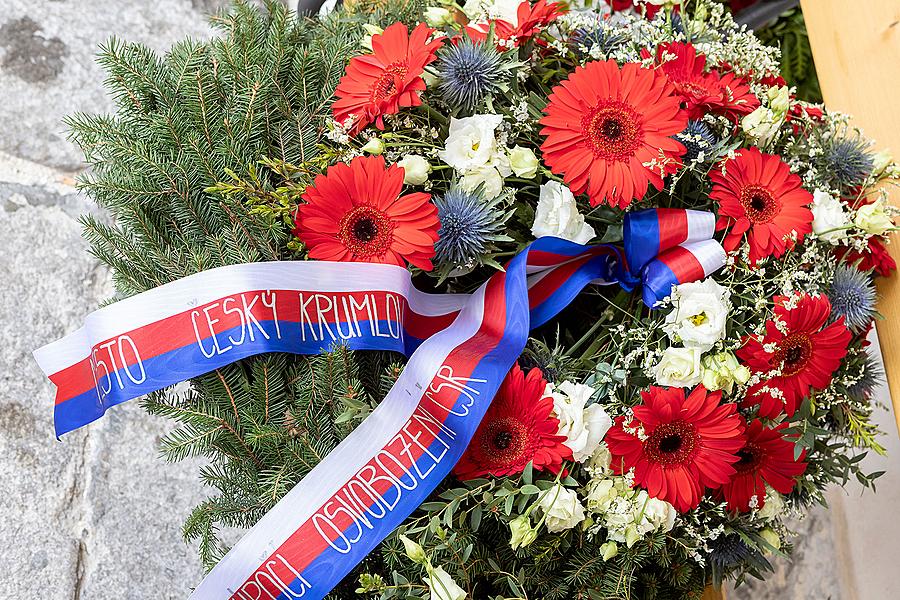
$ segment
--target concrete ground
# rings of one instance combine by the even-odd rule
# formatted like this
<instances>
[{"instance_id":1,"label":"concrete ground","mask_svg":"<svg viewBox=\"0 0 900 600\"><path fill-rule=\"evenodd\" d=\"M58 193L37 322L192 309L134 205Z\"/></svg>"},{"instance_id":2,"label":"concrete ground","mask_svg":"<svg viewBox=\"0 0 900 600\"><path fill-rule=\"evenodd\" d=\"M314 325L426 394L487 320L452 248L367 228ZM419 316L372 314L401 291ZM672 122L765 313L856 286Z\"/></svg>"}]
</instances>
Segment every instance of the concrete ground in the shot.
<instances>
[{"instance_id":1,"label":"concrete ground","mask_svg":"<svg viewBox=\"0 0 900 600\"><path fill-rule=\"evenodd\" d=\"M203 497L195 463L167 464L157 456L156 444L167 423L148 416L134 403L110 411L104 419L57 442L53 436L51 405L54 387L45 380L29 354L33 349L70 331L111 292L107 273L87 253L76 218L93 207L73 187L73 177L82 166L77 150L66 141L61 117L76 111L104 112L109 106L100 85L104 75L92 60L97 44L112 35L143 42L161 51L183 36L209 36L203 13L221 3L217 0L4 0L0 20L0 340L0 568L0 597L14 599L50 597L96 600L129 598L183 599L201 575L194 549L181 543L180 526L191 507ZM728 598L751 599L786 598L883 600L900 597L894 565L900 526L894 512L900 497L900 442L890 412L880 413L891 458L870 460L871 469L889 469L879 486L880 494L833 491L831 512L816 510L797 526L801 535L794 564L779 563L777 573L765 584L754 584L730 593Z\"/></svg>"}]
</instances>

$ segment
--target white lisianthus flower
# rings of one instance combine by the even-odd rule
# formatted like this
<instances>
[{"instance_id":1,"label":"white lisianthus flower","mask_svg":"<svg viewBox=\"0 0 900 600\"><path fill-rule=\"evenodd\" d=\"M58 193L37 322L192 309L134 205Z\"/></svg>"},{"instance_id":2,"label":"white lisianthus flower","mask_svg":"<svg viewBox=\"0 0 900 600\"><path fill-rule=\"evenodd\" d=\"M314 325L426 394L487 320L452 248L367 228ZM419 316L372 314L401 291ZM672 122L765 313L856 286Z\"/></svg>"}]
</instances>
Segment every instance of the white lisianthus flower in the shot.
<instances>
[{"instance_id":1,"label":"white lisianthus flower","mask_svg":"<svg viewBox=\"0 0 900 600\"><path fill-rule=\"evenodd\" d=\"M581 523L585 517L585 511L578 498L576 492L568 489L557 483L553 488L543 491L537 505L543 511L548 532L555 533L570 529Z\"/></svg>"},{"instance_id":2,"label":"white lisianthus flower","mask_svg":"<svg viewBox=\"0 0 900 600\"><path fill-rule=\"evenodd\" d=\"M404 169L404 183L408 185L423 185L427 180L432 168L429 162L423 157L419 155L411 154L399 160L396 164Z\"/></svg>"},{"instance_id":3,"label":"white lisianthus flower","mask_svg":"<svg viewBox=\"0 0 900 600\"><path fill-rule=\"evenodd\" d=\"M559 421L558 434L566 437L564 444L572 450L574 461L583 462L591 457L600 445L603 438L612 425L612 420L600 404L586 406L595 391L593 387L564 380L555 391L554 386L548 382L544 396L550 396L554 403L554 412Z\"/></svg>"},{"instance_id":4,"label":"white lisianthus flower","mask_svg":"<svg viewBox=\"0 0 900 600\"><path fill-rule=\"evenodd\" d=\"M785 502L783 496L770 487L766 485L766 492L763 506L758 511L757 516L762 519L768 521L774 520L783 514L785 507Z\"/></svg>"},{"instance_id":5,"label":"white lisianthus flower","mask_svg":"<svg viewBox=\"0 0 900 600\"><path fill-rule=\"evenodd\" d=\"M677 516L677 512L673 505L663 500L655 498L648 498L644 507L643 517L654 527L651 531L657 531L668 532L673 529Z\"/></svg>"},{"instance_id":6,"label":"white lisianthus flower","mask_svg":"<svg viewBox=\"0 0 900 600\"><path fill-rule=\"evenodd\" d=\"M849 217L842 202L828 193L818 189L814 191L811 209L814 218L812 225L813 232L818 238L835 245L842 239L846 237L846 229L841 229L849 224Z\"/></svg>"},{"instance_id":7,"label":"white lisianthus flower","mask_svg":"<svg viewBox=\"0 0 900 600\"><path fill-rule=\"evenodd\" d=\"M784 115L790 107L790 89L786 86L782 86L777 88L771 87L767 92L767 97L770 108L774 111L776 115Z\"/></svg>"},{"instance_id":8,"label":"white lisianthus flower","mask_svg":"<svg viewBox=\"0 0 900 600\"><path fill-rule=\"evenodd\" d=\"M760 106L741 120L741 127L746 134L756 141L759 146L763 148L769 145L777 134L783 121L784 115L779 116L769 108L764 106Z\"/></svg>"},{"instance_id":9,"label":"white lisianthus flower","mask_svg":"<svg viewBox=\"0 0 900 600\"><path fill-rule=\"evenodd\" d=\"M453 15L447 8L439 6L427 6L423 12L423 15L427 24L431 27L439 28L445 25L449 25L454 22Z\"/></svg>"},{"instance_id":10,"label":"white lisianthus flower","mask_svg":"<svg viewBox=\"0 0 900 600\"><path fill-rule=\"evenodd\" d=\"M588 509L592 512L598 514L607 512L615 499L619 496L619 490L616 485L616 481L611 478L604 478L602 479L595 479L591 481L587 489L586 501Z\"/></svg>"},{"instance_id":11,"label":"white lisianthus flower","mask_svg":"<svg viewBox=\"0 0 900 600\"><path fill-rule=\"evenodd\" d=\"M516 145L508 153L508 159L510 167L517 177L528 179L534 178L536 176L539 164L537 157L531 149Z\"/></svg>"},{"instance_id":12,"label":"white lisianthus flower","mask_svg":"<svg viewBox=\"0 0 900 600\"><path fill-rule=\"evenodd\" d=\"M441 566L429 568L426 582L430 591L430 600L462 600L467 597L467 593L460 587L456 583L453 579Z\"/></svg>"},{"instance_id":13,"label":"white lisianthus flower","mask_svg":"<svg viewBox=\"0 0 900 600\"><path fill-rule=\"evenodd\" d=\"M509 522L511 536L510 543L511 548L515 550L519 548L528 546L536 540L538 531L532 527L529 515L520 515Z\"/></svg>"},{"instance_id":14,"label":"white lisianthus flower","mask_svg":"<svg viewBox=\"0 0 900 600\"><path fill-rule=\"evenodd\" d=\"M734 354L728 351L704 357L702 361L703 372L702 381L705 388L710 391L724 390L728 395L732 394L735 382L742 385L749 381L751 374L747 367L740 364Z\"/></svg>"},{"instance_id":15,"label":"white lisianthus flower","mask_svg":"<svg viewBox=\"0 0 900 600\"><path fill-rule=\"evenodd\" d=\"M701 382L702 378L701 358L702 350L695 348L668 347L663 353L662 357L653 370L653 375L658 385L670 387L692 387Z\"/></svg>"},{"instance_id":16,"label":"white lisianthus flower","mask_svg":"<svg viewBox=\"0 0 900 600\"><path fill-rule=\"evenodd\" d=\"M900 168L894 161L892 153L888 150L881 150L873 155L873 164L872 177L879 177L883 176L895 179L900 177Z\"/></svg>"},{"instance_id":17,"label":"white lisianthus flower","mask_svg":"<svg viewBox=\"0 0 900 600\"><path fill-rule=\"evenodd\" d=\"M561 183L554 181L549 181L541 186L539 198L535 213L535 220L531 231L537 237L552 236L583 244L587 242L595 236L595 230L585 222L584 216L579 213L574 195L568 187Z\"/></svg>"},{"instance_id":18,"label":"white lisianthus flower","mask_svg":"<svg viewBox=\"0 0 900 600\"><path fill-rule=\"evenodd\" d=\"M672 341L690 348L697 348L703 351L709 350L718 341L725 337L727 317L731 307L729 290L719 284L711 277L702 281L680 284L673 289L672 298L675 308L667 315L664 329Z\"/></svg>"},{"instance_id":19,"label":"white lisianthus flower","mask_svg":"<svg viewBox=\"0 0 900 600\"><path fill-rule=\"evenodd\" d=\"M585 465L593 475L609 473L612 460L612 456L606 443L601 442L593 454Z\"/></svg>"},{"instance_id":20,"label":"white lisianthus flower","mask_svg":"<svg viewBox=\"0 0 900 600\"><path fill-rule=\"evenodd\" d=\"M372 137L361 149L362 152L375 156L381 155L384 151L385 147L384 143L381 139L377 137Z\"/></svg>"},{"instance_id":21,"label":"white lisianthus flower","mask_svg":"<svg viewBox=\"0 0 900 600\"><path fill-rule=\"evenodd\" d=\"M481 185L483 198L490 201L500 195L503 189L503 178L496 168L489 166L485 166L467 171L459 180L458 184L461 189L468 192L475 192Z\"/></svg>"},{"instance_id":22,"label":"white lisianthus flower","mask_svg":"<svg viewBox=\"0 0 900 600\"><path fill-rule=\"evenodd\" d=\"M463 7L466 15L475 22L481 22L493 19L501 19L511 23L518 23L517 13L519 5L521 4L520 0L468 0Z\"/></svg>"},{"instance_id":23,"label":"white lisianthus flower","mask_svg":"<svg viewBox=\"0 0 900 600\"><path fill-rule=\"evenodd\" d=\"M502 115L490 114L486 114L460 118L451 118L448 137L445 142L445 149L438 152L438 156L446 163L458 171L463 173L489 166L498 166L501 162L506 164L508 170L508 162L504 154L498 151L498 145L495 134L496 128L504 121Z\"/></svg>"},{"instance_id":24,"label":"white lisianthus flower","mask_svg":"<svg viewBox=\"0 0 900 600\"><path fill-rule=\"evenodd\" d=\"M893 223L891 217L886 213L884 201L880 199L872 203L861 207L856 211L856 215L854 219L854 224L861 229L872 235L882 235L893 227Z\"/></svg>"}]
</instances>

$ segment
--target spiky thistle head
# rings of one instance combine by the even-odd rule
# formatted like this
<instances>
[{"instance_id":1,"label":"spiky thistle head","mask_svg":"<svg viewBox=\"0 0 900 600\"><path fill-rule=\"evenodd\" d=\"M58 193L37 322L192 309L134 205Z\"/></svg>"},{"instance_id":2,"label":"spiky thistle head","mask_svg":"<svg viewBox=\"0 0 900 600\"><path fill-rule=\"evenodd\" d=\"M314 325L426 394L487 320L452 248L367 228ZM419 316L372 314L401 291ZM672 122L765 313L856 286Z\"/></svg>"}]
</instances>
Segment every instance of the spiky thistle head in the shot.
<instances>
[{"instance_id":1,"label":"spiky thistle head","mask_svg":"<svg viewBox=\"0 0 900 600\"><path fill-rule=\"evenodd\" d=\"M611 53L625 45L630 39L628 33L621 28L598 23L596 27L581 27L572 32L569 38L569 45L579 56L597 59L608 57Z\"/></svg>"},{"instance_id":2,"label":"spiky thistle head","mask_svg":"<svg viewBox=\"0 0 900 600\"><path fill-rule=\"evenodd\" d=\"M868 148L868 144L857 136L834 137L825 143L822 153L818 159L817 164L823 176L833 185L840 188L848 188L861 184L872 171L874 167L874 159Z\"/></svg>"},{"instance_id":3,"label":"spiky thistle head","mask_svg":"<svg viewBox=\"0 0 900 600\"><path fill-rule=\"evenodd\" d=\"M436 69L440 80L438 89L444 101L454 110L465 113L473 111L477 105L489 95L501 92L505 89L508 70L503 55L499 53L493 45L485 42L476 42L467 37L463 37L455 44L448 44L439 53Z\"/></svg>"},{"instance_id":4,"label":"spiky thistle head","mask_svg":"<svg viewBox=\"0 0 900 600\"><path fill-rule=\"evenodd\" d=\"M435 263L446 268L470 268L482 263L489 252L489 247L492 242L508 239L501 232L508 215L498 208L499 198L487 202L478 191L468 192L454 185L442 198L434 199L440 221L439 238L435 245Z\"/></svg>"},{"instance_id":5,"label":"spiky thistle head","mask_svg":"<svg viewBox=\"0 0 900 600\"><path fill-rule=\"evenodd\" d=\"M850 396L858 400L863 401L868 400L875 389L885 381L885 374L880 362L870 353L866 350L866 355L859 377L854 384L850 385L847 390Z\"/></svg>"},{"instance_id":6,"label":"spiky thistle head","mask_svg":"<svg viewBox=\"0 0 900 600\"><path fill-rule=\"evenodd\" d=\"M847 327L853 332L858 333L866 329L876 314L876 301L877 297L874 285L869 275L850 265L840 265L836 268L831 285L827 294L831 302L832 310L832 317L837 318L843 316Z\"/></svg>"},{"instance_id":7,"label":"spiky thistle head","mask_svg":"<svg viewBox=\"0 0 900 600\"><path fill-rule=\"evenodd\" d=\"M754 555L755 551L748 546L737 533L730 533L724 534L709 542L710 554L709 556L710 562L719 567L726 569L740 565L749 559Z\"/></svg>"},{"instance_id":8,"label":"spiky thistle head","mask_svg":"<svg viewBox=\"0 0 900 600\"><path fill-rule=\"evenodd\" d=\"M714 158L713 151L719 141L715 133L709 125L702 121L696 120L690 120L686 128L675 136L687 149L686 153L683 157L684 162L691 162L700 159L701 157L705 160Z\"/></svg>"}]
</instances>

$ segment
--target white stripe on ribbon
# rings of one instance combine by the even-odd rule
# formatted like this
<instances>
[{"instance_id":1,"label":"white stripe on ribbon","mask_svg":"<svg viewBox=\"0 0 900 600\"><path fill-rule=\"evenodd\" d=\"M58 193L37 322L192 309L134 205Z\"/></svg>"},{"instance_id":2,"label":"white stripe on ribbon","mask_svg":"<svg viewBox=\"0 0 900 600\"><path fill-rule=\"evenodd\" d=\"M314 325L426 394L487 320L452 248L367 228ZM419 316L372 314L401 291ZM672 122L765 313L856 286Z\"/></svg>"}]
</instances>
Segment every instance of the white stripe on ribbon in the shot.
<instances>
[{"instance_id":1,"label":"white stripe on ribbon","mask_svg":"<svg viewBox=\"0 0 900 600\"><path fill-rule=\"evenodd\" d=\"M459 310L468 299L468 295L450 294L429 294L419 291L412 285L410 273L404 268L391 265L354 263L285 261L239 264L216 268L186 277L104 307L87 316L82 327L70 334L35 351L34 355L41 369L50 376L90 356L92 347L106 340L228 296L255 290L313 291L319 293L385 291L406 297L413 312L426 316L439 316Z\"/></svg>"}]
</instances>

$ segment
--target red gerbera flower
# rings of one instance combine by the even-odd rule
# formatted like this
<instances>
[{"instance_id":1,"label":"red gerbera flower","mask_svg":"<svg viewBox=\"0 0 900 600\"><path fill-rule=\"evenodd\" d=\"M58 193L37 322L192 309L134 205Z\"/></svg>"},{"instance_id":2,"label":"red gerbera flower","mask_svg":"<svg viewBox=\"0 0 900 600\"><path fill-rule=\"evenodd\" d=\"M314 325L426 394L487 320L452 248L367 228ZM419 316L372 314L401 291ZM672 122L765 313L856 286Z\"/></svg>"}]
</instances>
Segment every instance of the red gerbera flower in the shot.
<instances>
[{"instance_id":1,"label":"red gerbera flower","mask_svg":"<svg viewBox=\"0 0 900 600\"><path fill-rule=\"evenodd\" d=\"M763 154L756 147L740 151L735 159L724 161L719 169L713 170L710 176L713 183L710 198L719 202L718 230L730 228L722 244L728 252L735 250L746 232L750 248L749 258L751 265L766 257L780 257L798 241L812 231L813 214L808 207L813 201L812 195L801 187L801 179L776 155Z\"/></svg>"},{"instance_id":2,"label":"red gerbera flower","mask_svg":"<svg viewBox=\"0 0 900 600\"><path fill-rule=\"evenodd\" d=\"M663 176L677 170L686 147L671 137L687 126L687 114L679 108L680 99L664 74L633 63L627 63L620 69L614 60L592 62L576 68L569 78L554 87L540 123L544 126L540 133L547 137L541 148L544 160L554 173L560 174L575 194L588 193L592 206L605 201L612 206L627 207L633 199L642 199L651 183L658 189L663 188Z\"/></svg>"},{"instance_id":3,"label":"red gerbera flower","mask_svg":"<svg viewBox=\"0 0 900 600\"><path fill-rule=\"evenodd\" d=\"M766 374L764 381L751 387L743 403L748 406L759 404L759 416L774 419L783 411L791 417L811 389L823 389L827 387L845 355L852 335L844 324L843 317L830 324L831 304L826 296L815 297L804 294L792 297L780 296L775 298L775 320L766 321L766 334L760 339L755 336L747 337L737 355L752 371ZM773 371L780 374L770 375Z\"/></svg>"},{"instance_id":4,"label":"red gerbera flower","mask_svg":"<svg viewBox=\"0 0 900 600\"><path fill-rule=\"evenodd\" d=\"M837 258L851 264L856 264L858 269L864 271L872 270L880 276L888 277L897 269L897 265L884 243L880 238L873 236L868 239L866 250L862 251L847 247L839 247L834 251Z\"/></svg>"},{"instance_id":5,"label":"red gerbera flower","mask_svg":"<svg viewBox=\"0 0 900 600\"><path fill-rule=\"evenodd\" d=\"M684 389L653 387L642 393L643 403L633 409L633 417L619 416L605 438L613 458L611 465L616 473L624 473L633 468L635 484L644 487L650 496L670 502L680 513L697 507L706 488L716 488L728 482L735 471L733 466L739 459L736 453L744 446L744 423L734 403L721 404L721 392L708 393L704 386L697 386L686 399Z\"/></svg>"},{"instance_id":6,"label":"red gerbera flower","mask_svg":"<svg viewBox=\"0 0 900 600\"><path fill-rule=\"evenodd\" d=\"M374 121L379 129L383 129L383 115L398 113L401 108L421 105L420 93L426 89L422 75L425 67L436 59L435 53L443 42L440 38L427 42L434 30L420 23L410 35L404 23L394 23L381 34L372 36L373 53L352 58L334 93L338 97L332 108L335 119L342 123L348 118L354 118L353 135Z\"/></svg>"},{"instance_id":7,"label":"red gerbera flower","mask_svg":"<svg viewBox=\"0 0 900 600\"><path fill-rule=\"evenodd\" d=\"M430 201L430 195L423 193L400 195L405 170L395 164L386 168L383 157L366 156L353 159L350 164L339 163L329 168L326 174L317 176L313 185L307 188L302 197L304 203L297 208L295 234L308 247L310 257L318 260L372 262L404 266L404 260L424 270L431 270L439 223L436 207Z\"/></svg>"},{"instance_id":8,"label":"red gerbera flower","mask_svg":"<svg viewBox=\"0 0 900 600\"><path fill-rule=\"evenodd\" d=\"M753 94L745 80L730 73L721 75L715 70L706 73L706 56L698 53L692 44L679 42L670 42L657 45L656 60L684 100L690 119L699 119L709 112L726 116L735 121L742 115L748 114L761 105L758 98ZM649 58L649 53L645 50L642 54ZM676 58L669 58L672 54Z\"/></svg>"},{"instance_id":9,"label":"red gerbera flower","mask_svg":"<svg viewBox=\"0 0 900 600\"><path fill-rule=\"evenodd\" d=\"M506 377L464 454L454 468L454 472L459 479L467 480L489 475L498 477L519 474L530 461L535 469L558 473L562 468L562 461L572 459L572 450L565 445L566 437L558 434L559 422L553 415L553 398L544 394L547 383L538 368L531 369L526 376L517 364Z\"/></svg>"},{"instance_id":10,"label":"red gerbera flower","mask_svg":"<svg viewBox=\"0 0 900 600\"><path fill-rule=\"evenodd\" d=\"M765 428L760 420L754 420L748 425L746 445L737 453L740 459L734 466L737 472L722 489L730 511L746 512L750 510L751 499L756 498L755 507L760 509L765 505L766 485L783 495L789 494L794 489L795 479L806 470L805 449L798 459L794 458L794 443L784 438L781 431L788 427L789 423L782 423L773 428Z\"/></svg>"},{"instance_id":11,"label":"red gerbera flower","mask_svg":"<svg viewBox=\"0 0 900 600\"><path fill-rule=\"evenodd\" d=\"M513 46L518 47L532 38L567 11L560 3L539 0L533 6L526 0L517 7L517 23L513 24L503 19L498 19L485 23L480 23L466 28L466 32L473 41L485 41L492 25L494 28L494 35L500 50L508 50L510 45L509 41L514 40Z\"/></svg>"}]
</instances>

